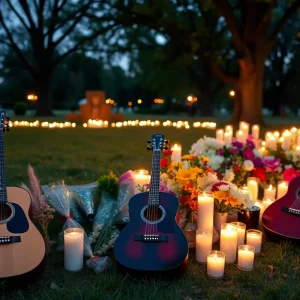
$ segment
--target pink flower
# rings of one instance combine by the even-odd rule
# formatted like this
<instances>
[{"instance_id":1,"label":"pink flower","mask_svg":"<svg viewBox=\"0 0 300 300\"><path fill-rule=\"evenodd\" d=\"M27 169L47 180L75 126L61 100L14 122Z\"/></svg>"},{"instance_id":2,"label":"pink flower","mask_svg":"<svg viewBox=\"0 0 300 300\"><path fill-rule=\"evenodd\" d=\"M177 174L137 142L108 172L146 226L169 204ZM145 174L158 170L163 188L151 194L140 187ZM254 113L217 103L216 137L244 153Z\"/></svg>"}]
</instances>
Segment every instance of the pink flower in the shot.
<instances>
[{"instance_id":1,"label":"pink flower","mask_svg":"<svg viewBox=\"0 0 300 300\"><path fill-rule=\"evenodd\" d=\"M130 170L126 172L119 177L119 182L121 182L128 179L132 179L133 177L133 173L134 175L133 171Z\"/></svg>"},{"instance_id":2,"label":"pink flower","mask_svg":"<svg viewBox=\"0 0 300 300\"><path fill-rule=\"evenodd\" d=\"M276 158L272 159L268 159L264 160L264 164L265 166L266 172L270 173L274 173L277 172L280 165L280 160L279 158Z\"/></svg>"},{"instance_id":3,"label":"pink flower","mask_svg":"<svg viewBox=\"0 0 300 300\"><path fill-rule=\"evenodd\" d=\"M250 160L253 161L255 157L253 151L250 149L246 149L243 151L243 155L246 160Z\"/></svg>"},{"instance_id":4,"label":"pink flower","mask_svg":"<svg viewBox=\"0 0 300 300\"><path fill-rule=\"evenodd\" d=\"M236 148L232 148L231 150L230 148L230 152L233 156L234 155L238 154L238 149Z\"/></svg>"},{"instance_id":5,"label":"pink flower","mask_svg":"<svg viewBox=\"0 0 300 300\"><path fill-rule=\"evenodd\" d=\"M286 169L283 173L283 179L289 182L294 178L298 176L300 176L300 171L293 168L290 168Z\"/></svg>"},{"instance_id":6,"label":"pink flower","mask_svg":"<svg viewBox=\"0 0 300 300\"><path fill-rule=\"evenodd\" d=\"M222 148L221 147L218 151L219 155L223 156L224 154L224 149Z\"/></svg>"}]
</instances>

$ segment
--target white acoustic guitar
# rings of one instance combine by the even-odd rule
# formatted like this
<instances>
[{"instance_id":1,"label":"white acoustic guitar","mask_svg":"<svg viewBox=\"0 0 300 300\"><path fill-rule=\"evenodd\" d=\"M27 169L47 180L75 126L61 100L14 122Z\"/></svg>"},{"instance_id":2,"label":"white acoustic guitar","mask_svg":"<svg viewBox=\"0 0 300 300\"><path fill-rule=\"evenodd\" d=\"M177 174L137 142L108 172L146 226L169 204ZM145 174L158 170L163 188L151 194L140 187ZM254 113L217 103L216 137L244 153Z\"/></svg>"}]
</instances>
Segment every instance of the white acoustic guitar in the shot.
<instances>
[{"instance_id":1,"label":"white acoustic guitar","mask_svg":"<svg viewBox=\"0 0 300 300\"><path fill-rule=\"evenodd\" d=\"M16 187L6 187L5 173L4 154L3 132L8 131L9 127L8 121L5 114L5 110L0 110L0 279L10 278L15 276L27 274L37 268L43 260L45 255L45 244L42 236L38 230L31 221L28 215L29 208L31 203L31 199L29 193L24 189Z\"/></svg>"}]
</instances>

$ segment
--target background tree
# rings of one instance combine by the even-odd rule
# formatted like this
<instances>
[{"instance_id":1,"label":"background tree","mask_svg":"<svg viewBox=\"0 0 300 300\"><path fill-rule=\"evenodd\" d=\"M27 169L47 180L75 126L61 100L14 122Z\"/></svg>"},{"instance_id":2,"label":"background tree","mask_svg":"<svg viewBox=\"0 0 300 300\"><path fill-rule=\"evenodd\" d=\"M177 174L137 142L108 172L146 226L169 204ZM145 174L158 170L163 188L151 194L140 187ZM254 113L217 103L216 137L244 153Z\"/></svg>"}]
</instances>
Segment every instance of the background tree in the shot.
<instances>
[{"instance_id":1,"label":"background tree","mask_svg":"<svg viewBox=\"0 0 300 300\"><path fill-rule=\"evenodd\" d=\"M14 51L26 70L27 70L35 82L38 93L39 100L37 102L37 115L52 115L51 88L51 82L54 68L58 65L68 56L79 49L86 43L94 39L115 26L115 23L109 21L98 24L97 29L88 24L87 14L92 13L94 8L95 0L76 0L72 1L60 0L8 0L0 2L0 23L2 26L1 31L0 40L5 46Z\"/></svg>"}]
</instances>

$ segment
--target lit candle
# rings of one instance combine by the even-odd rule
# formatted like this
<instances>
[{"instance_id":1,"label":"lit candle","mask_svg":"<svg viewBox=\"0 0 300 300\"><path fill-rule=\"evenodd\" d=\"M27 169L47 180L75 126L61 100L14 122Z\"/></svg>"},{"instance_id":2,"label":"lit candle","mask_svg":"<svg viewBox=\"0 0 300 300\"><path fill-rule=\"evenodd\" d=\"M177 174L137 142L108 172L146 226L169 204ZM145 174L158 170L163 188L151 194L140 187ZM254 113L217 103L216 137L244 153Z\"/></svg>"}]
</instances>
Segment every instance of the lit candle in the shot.
<instances>
[{"instance_id":1,"label":"lit candle","mask_svg":"<svg viewBox=\"0 0 300 300\"><path fill-rule=\"evenodd\" d=\"M149 171L145 170L135 170L133 175L135 187L134 194L141 193L140 188L143 188L145 184L146 185L150 183L150 180L151 176L149 175Z\"/></svg>"},{"instance_id":2,"label":"lit candle","mask_svg":"<svg viewBox=\"0 0 300 300\"><path fill-rule=\"evenodd\" d=\"M232 131L228 132L225 132L224 135L224 140L225 144L230 144L232 141Z\"/></svg>"},{"instance_id":3,"label":"lit candle","mask_svg":"<svg viewBox=\"0 0 300 300\"><path fill-rule=\"evenodd\" d=\"M271 132L267 132L265 135L265 142L267 143L270 137L273 136Z\"/></svg>"},{"instance_id":4,"label":"lit candle","mask_svg":"<svg viewBox=\"0 0 300 300\"><path fill-rule=\"evenodd\" d=\"M234 225L229 223L225 223L221 225L220 240L220 250L225 253L226 257L226 262L229 263L234 263L236 259L237 245L237 235L238 237L237 231L237 227Z\"/></svg>"},{"instance_id":5,"label":"lit candle","mask_svg":"<svg viewBox=\"0 0 300 300\"><path fill-rule=\"evenodd\" d=\"M275 138L276 142L278 142L280 137L280 133L277 131L276 130L273 134L274 138Z\"/></svg>"},{"instance_id":6,"label":"lit candle","mask_svg":"<svg viewBox=\"0 0 300 300\"><path fill-rule=\"evenodd\" d=\"M244 134L244 137L246 140L249 134L249 124L244 122L244 125L243 123L240 129L241 130L242 130Z\"/></svg>"},{"instance_id":7,"label":"lit candle","mask_svg":"<svg viewBox=\"0 0 300 300\"><path fill-rule=\"evenodd\" d=\"M254 206L256 206L260 208L260 212L259 219L261 221L264 210L264 206L262 202L263 201L256 201L254 204Z\"/></svg>"},{"instance_id":8,"label":"lit candle","mask_svg":"<svg viewBox=\"0 0 300 300\"><path fill-rule=\"evenodd\" d=\"M223 141L224 135L224 130L222 129L218 129L216 132L216 139L220 141Z\"/></svg>"},{"instance_id":9,"label":"lit candle","mask_svg":"<svg viewBox=\"0 0 300 300\"><path fill-rule=\"evenodd\" d=\"M226 256L224 252L215 250L214 250L207 252L207 275L212 278L215 279L219 279L223 278L224 274L225 264L225 256Z\"/></svg>"},{"instance_id":10,"label":"lit candle","mask_svg":"<svg viewBox=\"0 0 300 300\"><path fill-rule=\"evenodd\" d=\"M290 131L286 130L285 131L283 134L283 136L282 149L286 151L290 149L291 143L291 135Z\"/></svg>"},{"instance_id":11,"label":"lit candle","mask_svg":"<svg viewBox=\"0 0 300 300\"><path fill-rule=\"evenodd\" d=\"M271 185L268 185L270 186L266 189L264 189L264 198L267 198L275 200L276 194L276 188Z\"/></svg>"},{"instance_id":12,"label":"lit candle","mask_svg":"<svg viewBox=\"0 0 300 300\"><path fill-rule=\"evenodd\" d=\"M237 265L239 269L245 271L249 271L253 270L254 263L255 249L253 246L247 245L240 245L238 248L238 265Z\"/></svg>"},{"instance_id":13,"label":"lit candle","mask_svg":"<svg viewBox=\"0 0 300 300\"><path fill-rule=\"evenodd\" d=\"M242 130L238 130L236 133L236 137L237 141L241 143L245 143L246 137L244 136L244 132Z\"/></svg>"},{"instance_id":14,"label":"lit candle","mask_svg":"<svg viewBox=\"0 0 300 300\"><path fill-rule=\"evenodd\" d=\"M254 139L259 139L259 135L260 127L259 125L253 125L252 128L252 135Z\"/></svg>"},{"instance_id":15,"label":"lit candle","mask_svg":"<svg viewBox=\"0 0 300 300\"><path fill-rule=\"evenodd\" d=\"M298 132L297 128L293 127L290 132L291 134L291 139L294 144L296 143L297 137L297 130Z\"/></svg>"},{"instance_id":16,"label":"lit candle","mask_svg":"<svg viewBox=\"0 0 300 300\"><path fill-rule=\"evenodd\" d=\"M235 225L237 228L238 237L237 238L237 246L243 245L245 241L246 224L245 224L241 222L231 222L231 224Z\"/></svg>"},{"instance_id":17,"label":"lit candle","mask_svg":"<svg viewBox=\"0 0 300 300\"><path fill-rule=\"evenodd\" d=\"M208 191L206 192L200 193L198 196L198 214L197 225L198 229L207 228L213 229L214 206L214 196L213 192Z\"/></svg>"},{"instance_id":18,"label":"lit candle","mask_svg":"<svg viewBox=\"0 0 300 300\"><path fill-rule=\"evenodd\" d=\"M83 267L83 261L84 239L84 233L82 229L80 228L69 228L64 231L64 268L68 271L75 272L81 270Z\"/></svg>"},{"instance_id":19,"label":"lit candle","mask_svg":"<svg viewBox=\"0 0 300 300\"><path fill-rule=\"evenodd\" d=\"M175 144L175 145L171 147L172 152L173 150L171 157L171 161L176 162L181 162L182 153L182 149L181 145Z\"/></svg>"},{"instance_id":20,"label":"lit candle","mask_svg":"<svg viewBox=\"0 0 300 300\"><path fill-rule=\"evenodd\" d=\"M256 201L258 197L258 186L257 179L254 177L248 177L247 180L247 186L249 190L250 198L251 199L254 201Z\"/></svg>"},{"instance_id":21,"label":"lit candle","mask_svg":"<svg viewBox=\"0 0 300 300\"><path fill-rule=\"evenodd\" d=\"M288 182L286 181L281 181L278 183L277 190L277 199L279 199L286 195L286 194L288 190Z\"/></svg>"},{"instance_id":22,"label":"lit candle","mask_svg":"<svg viewBox=\"0 0 300 300\"><path fill-rule=\"evenodd\" d=\"M226 125L225 128L225 132L233 132L233 126L231 125Z\"/></svg>"},{"instance_id":23,"label":"lit candle","mask_svg":"<svg viewBox=\"0 0 300 300\"><path fill-rule=\"evenodd\" d=\"M250 229L248 229L246 235L246 240L247 245L250 245L255 248L255 254L260 253L261 249L262 237L262 232L258 230Z\"/></svg>"},{"instance_id":24,"label":"lit candle","mask_svg":"<svg viewBox=\"0 0 300 300\"><path fill-rule=\"evenodd\" d=\"M207 253L212 250L212 230L210 229L203 229L205 230L200 229L196 231L196 259L198 262L205 263L207 259Z\"/></svg>"},{"instance_id":25,"label":"lit candle","mask_svg":"<svg viewBox=\"0 0 300 300\"><path fill-rule=\"evenodd\" d=\"M277 148L276 140L274 136L271 136L266 142L266 146L271 149L274 150Z\"/></svg>"}]
</instances>

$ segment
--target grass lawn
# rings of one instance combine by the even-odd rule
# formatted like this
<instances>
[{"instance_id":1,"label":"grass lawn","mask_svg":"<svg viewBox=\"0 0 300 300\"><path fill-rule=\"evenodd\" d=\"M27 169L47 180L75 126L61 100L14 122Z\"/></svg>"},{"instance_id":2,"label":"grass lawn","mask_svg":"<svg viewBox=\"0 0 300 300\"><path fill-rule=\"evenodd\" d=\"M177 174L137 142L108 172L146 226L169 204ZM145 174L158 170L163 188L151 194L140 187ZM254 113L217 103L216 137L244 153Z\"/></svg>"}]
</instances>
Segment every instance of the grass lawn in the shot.
<instances>
[{"instance_id":1,"label":"grass lawn","mask_svg":"<svg viewBox=\"0 0 300 300\"><path fill-rule=\"evenodd\" d=\"M299 299L300 289L300 250L288 244L278 245L270 242L264 241L262 248L263 253L256 258L255 269L251 272L242 272L233 264L226 266L226 277L218 282L207 278L205 266L197 264L191 255L188 271L182 278L172 281L157 279L140 280L127 277L117 272L115 267L100 275L95 275L92 270L86 268L81 272L75 274L64 271L63 266L63 253L54 250L49 256L46 271L40 281L30 286L26 289L10 292L0 282L0 298L5 299L118 299L140 299L144 300L157 299L187 300L202 299ZM112 170L119 176L128 169L150 168L151 160L151 153L145 150L146 142L154 132L161 132L161 128L132 128L96 130L79 128L73 129L54 130L35 128L13 128L11 132L5 135L5 150L8 186L15 186L23 182L27 182L27 168L28 162L34 167L43 184L63 178L67 184L85 184L96 180L99 176ZM213 131L200 129L180 130L165 127L163 131L171 143L177 142L184 145L184 152L188 151L191 144L203 135L214 135ZM57 226L52 226L52 237L57 237L58 231ZM61 221L57 220L56 225Z\"/></svg>"}]
</instances>

